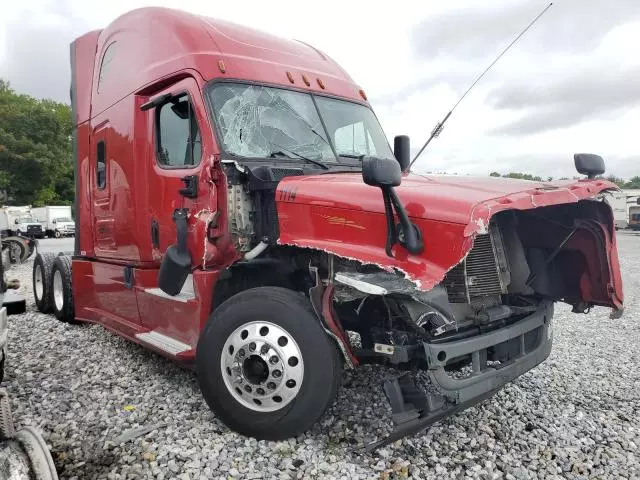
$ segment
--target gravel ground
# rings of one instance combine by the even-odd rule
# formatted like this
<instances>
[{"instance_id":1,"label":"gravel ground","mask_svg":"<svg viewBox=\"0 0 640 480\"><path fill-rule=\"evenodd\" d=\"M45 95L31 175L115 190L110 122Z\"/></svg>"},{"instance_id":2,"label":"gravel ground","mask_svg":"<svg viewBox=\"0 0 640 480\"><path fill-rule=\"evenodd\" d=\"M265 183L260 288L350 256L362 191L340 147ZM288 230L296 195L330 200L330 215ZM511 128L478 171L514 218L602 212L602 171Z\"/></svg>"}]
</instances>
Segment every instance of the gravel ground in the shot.
<instances>
[{"instance_id":1,"label":"gravel ground","mask_svg":"<svg viewBox=\"0 0 640 480\"><path fill-rule=\"evenodd\" d=\"M20 278L29 301L28 313L10 317L9 354L5 384L11 394L16 425L33 425L40 429L51 448L61 479L157 479L262 478L517 478L640 478L640 235L619 234L619 245L627 307L622 319L609 320L608 310L596 308L588 315L573 315L567 306L557 304L554 332L555 344L550 358L535 370L526 374L486 402L437 424L422 435L406 438L371 455L362 453L357 446L390 428L389 410L380 386L384 378L393 374L392 370L365 367L355 372L347 372L336 403L313 430L298 438L283 442L266 442L242 437L228 430L209 412L201 396L193 373L93 325L70 326L36 312L31 293L31 262L10 270L9 278ZM145 435L128 440L119 436L139 427L154 429Z\"/></svg>"}]
</instances>

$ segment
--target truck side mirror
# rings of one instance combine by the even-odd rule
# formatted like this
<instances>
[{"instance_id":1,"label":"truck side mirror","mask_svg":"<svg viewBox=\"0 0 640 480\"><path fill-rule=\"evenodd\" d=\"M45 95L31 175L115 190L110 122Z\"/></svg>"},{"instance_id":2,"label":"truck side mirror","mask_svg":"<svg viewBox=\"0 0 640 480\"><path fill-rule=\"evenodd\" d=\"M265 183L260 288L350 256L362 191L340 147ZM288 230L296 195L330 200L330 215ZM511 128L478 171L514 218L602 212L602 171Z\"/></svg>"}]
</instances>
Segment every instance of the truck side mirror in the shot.
<instances>
[{"instance_id":1,"label":"truck side mirror","mask_svg":"<svg viewBox=\"0 0 640 480\"><path fill-rule=\"evenodd\" d=\"M575 167L578 173L587 175L589 179L591 179L598 175L605 173L605 166L603 158L600 156L595 154L581 153L576 153L574 156Z\"/></svg>"},{"instance_id":2,"label":"truck side mirror","mask_svg":"<svg viewBox=\"0 0 640 480\"><path fill-rule=\"evenodd\" d=\"M362 161L362 174L364 182L368 185L380 187L389 187L401 185L401 172L399 164L390 160L385 158L369 157L364 157Z\"/></svg>"},{"instance_id":3,"label":"truck side mirror","mask_svg":"<svg viewBox=\"0 0 640 480\"><path fill-rule=\"evenodd\" d=\"M58 223L57 222L57 220L55 219L51 222L54 224Z\"/></svg>"},{"instance_id":4,"label":"truck side mirror","mask_svg":"<svg viewBox=\"0 0 640 480\"><path fill-rule=\"evenodd\" d=\"M400 166L402 173L408 170L410 163L410 138L406 135L399 135L394 138L394 155Z\"/></svg>"},{"instance_id":5,"label":"truck side mirror","mask_svg":"<svg viewBox=\"0 0 640 480\"><path fill-rule=\"evenodd\" d=\"M161 290L171 296L177 295L181 290L191 270L192 260L187 248L187 244L188 226L187 221L188 209L178 209L174 211L173 219L176 225L177 237L177 242L167 248L161 263L158 275L158 285Z\"/></svg>"}]
</instances>

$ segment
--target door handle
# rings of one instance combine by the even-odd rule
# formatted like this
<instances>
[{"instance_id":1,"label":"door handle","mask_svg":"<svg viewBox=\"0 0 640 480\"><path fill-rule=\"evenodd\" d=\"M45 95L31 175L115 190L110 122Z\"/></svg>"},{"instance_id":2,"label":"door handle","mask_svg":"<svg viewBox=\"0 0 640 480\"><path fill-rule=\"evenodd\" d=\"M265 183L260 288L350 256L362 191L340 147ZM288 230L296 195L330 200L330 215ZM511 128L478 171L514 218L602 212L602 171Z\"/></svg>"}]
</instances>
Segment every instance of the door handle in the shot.
<instances>
[{"instance_id":1,"label":"door handle","mask_svg":"<svg viewBox=\"0 0 640 480\"><path fill-rule=\"evenodd\" d=\"M157 219L153 219L151 223L151 240L153 248L159 248L159 225Z\"/></svg>"},{"instance_id":2,"label":"door handle","mask_svg":"<svg viewBox=\"0 0 640 480\"><path fill-rule=\"evenodd\" d=\"M187 198L196 198L198 193L198 188L197 190L198 182L198 175L189 175L191 176L186 176L181 179L184 183L185 187L180 189L179 192L181 195Z\"/></svg>"}]
</instances>

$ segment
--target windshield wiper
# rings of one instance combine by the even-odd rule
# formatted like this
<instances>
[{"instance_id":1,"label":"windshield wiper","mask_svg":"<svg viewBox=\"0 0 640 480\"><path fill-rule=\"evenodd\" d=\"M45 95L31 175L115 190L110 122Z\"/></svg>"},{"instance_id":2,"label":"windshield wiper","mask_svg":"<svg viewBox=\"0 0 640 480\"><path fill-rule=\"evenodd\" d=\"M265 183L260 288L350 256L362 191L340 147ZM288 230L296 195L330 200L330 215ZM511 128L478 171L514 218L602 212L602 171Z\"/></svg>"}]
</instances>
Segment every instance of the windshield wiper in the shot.
<instances>
[{"instance_id":1,"label":"windshield wiper","mask_svg":"<svg viewBox=\"0 0 640 480\"><path fill-rule=\"evenodd\" d=\"M354 154L347 154L339 153L338 156L347 158L351 158L361 160L366 156L363 154L358 155Z\"/></svg>"},{"instance_id":2,"label":"windshield wiper","mask_svg":"<svg viewBox=\"0 0 640 480\"><path fill-rule=\"evenodd\" d=\"M278 155L287 157L292 158L290 154L292 154L304 160L315 164L323 168L328 170L329 168L328 166L319 161L308 158L296 152L286 149L279 145L271 143L276 147L282 150L271 152L269 155L270 158L274 158L278 156Z\"/></svg>"}]
</instances>

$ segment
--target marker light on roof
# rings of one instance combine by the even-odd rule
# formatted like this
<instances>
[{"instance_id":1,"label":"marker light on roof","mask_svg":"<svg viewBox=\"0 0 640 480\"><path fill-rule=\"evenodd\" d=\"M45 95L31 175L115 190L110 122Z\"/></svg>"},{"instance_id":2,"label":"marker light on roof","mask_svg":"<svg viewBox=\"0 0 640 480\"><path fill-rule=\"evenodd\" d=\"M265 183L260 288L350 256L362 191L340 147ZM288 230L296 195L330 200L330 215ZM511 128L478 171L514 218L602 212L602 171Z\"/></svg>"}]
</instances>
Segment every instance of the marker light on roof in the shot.
<instances>
[{"instance_id":1,"label":"marker light on roof","mask_svg":"<svg viewBox=\"0 0 640 480\"><path fill-rule=\"evenodd\" d=\"M360 96L364 99L363 100L367 101L367 97L363 89L360 89L359 92Z\"/></svg>"},{"instance_id":2,"label":"marker light on roof","mask_svg":"<svg viewBox=\"0 0 640 480\"><path fill-rule=\"evenodd\" d=\"M304 82L306 86L310 86L310 82L308 78L305 74L302 74L302 77Z\"/></svg>"},{"instance_id":3,"label":"marker light on roof","mask_svg":"<svg viewBox=\"0 0 640 480\"><path fill-rule=\"evenodd\" d=\"M317 82L321 89L325 89L325 86L323 82L320 78L317 78Z\"/></svg>"},{"instance_id":4,"label":"marker light on roof","mask_svg":"<svg viewBox=\"0 0 640 480\"><path fill-rule=\"evenodd\" d=\"M226 69L223 61L222 60L218 60L218 66L221 73L225 73L226 71Z\"/></svg>"},{"instance_id":5,"label":"marker light on roof","mask_svg":"<svg viewBox=\"0 0 640 480\"><path fill-rule=\"evenodd\" d=\"M291 84L292 83L293 85L294 81L294 78L291 72L287 71L286 73L288 78Z\"/></svg>"}]
</instances>

